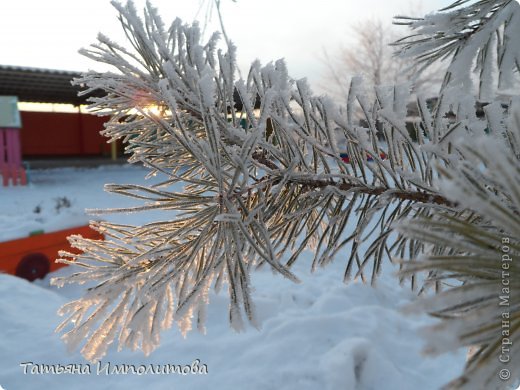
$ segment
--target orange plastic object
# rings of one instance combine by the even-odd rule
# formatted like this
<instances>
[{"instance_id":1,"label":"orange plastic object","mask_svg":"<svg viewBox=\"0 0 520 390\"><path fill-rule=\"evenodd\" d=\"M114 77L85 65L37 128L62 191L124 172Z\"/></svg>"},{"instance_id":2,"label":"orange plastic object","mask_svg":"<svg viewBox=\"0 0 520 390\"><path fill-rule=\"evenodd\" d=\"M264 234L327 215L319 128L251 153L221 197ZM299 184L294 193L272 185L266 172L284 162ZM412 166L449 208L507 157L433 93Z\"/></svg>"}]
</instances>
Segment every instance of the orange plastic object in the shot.
<instances>
[{"instance_id":1,"label":"orange plastic object","mask_svg":"<svg viewBox=\"0 0 520 390\"><path fill-rule=\"evenodd\" d=\"M49 233L46 233L0 243L0 272L4 272L21 277L31 281L39 278L43 278L46 274L65 266L67 264L55 263L59 250L65 250L78 254L78 250L70 247L67 236L79 234L86 238L97 239L104 239L103 235L93 230L88 226L81 226Z\"/></svg>"}]
</instances>

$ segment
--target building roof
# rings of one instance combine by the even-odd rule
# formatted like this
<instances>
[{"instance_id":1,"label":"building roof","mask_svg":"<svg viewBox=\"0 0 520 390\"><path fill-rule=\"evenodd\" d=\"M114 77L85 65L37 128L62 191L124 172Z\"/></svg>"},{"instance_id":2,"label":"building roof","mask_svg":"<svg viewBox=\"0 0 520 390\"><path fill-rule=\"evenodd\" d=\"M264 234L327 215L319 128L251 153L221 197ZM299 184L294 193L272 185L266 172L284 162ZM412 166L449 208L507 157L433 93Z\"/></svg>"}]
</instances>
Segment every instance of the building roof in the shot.
<instances>
[{"instance_id":1,"label":"building roof","mask_svg":"<svg viewBox=\"0 0 520 390\"><path fill-rule=\"evenodd\" d=\"M5 95L17 96L20 102L53 103L61 103L77 105L84 104L88 104L87 100L90 95L78 96L81 88L71 84L72 79L81 77L82 72L68 71L25 67L0 65L0 96ZM243 102L236 88L234 94L235 108L239 111L243 109ZM258 95L253 108L260 108L260 100ZM100 91L95 96L102 96L104 92Z\"/></svg>"},{"instance_id":2,"label":"building roof","mask_svg":"<svg viewBox=\"0 0 520 390\"><path fill-rule=\"evenodd\" d=\"M80 86L74 86L70 83L72 79L81 76L81 72L67 71L24 67L0 65L0 95L12 95L17 96L19 101L24 102L53 103L66 103L75 105L86 104L86 96L77 97L77 95L80 90Z\"/></svg>"}]
</instances>

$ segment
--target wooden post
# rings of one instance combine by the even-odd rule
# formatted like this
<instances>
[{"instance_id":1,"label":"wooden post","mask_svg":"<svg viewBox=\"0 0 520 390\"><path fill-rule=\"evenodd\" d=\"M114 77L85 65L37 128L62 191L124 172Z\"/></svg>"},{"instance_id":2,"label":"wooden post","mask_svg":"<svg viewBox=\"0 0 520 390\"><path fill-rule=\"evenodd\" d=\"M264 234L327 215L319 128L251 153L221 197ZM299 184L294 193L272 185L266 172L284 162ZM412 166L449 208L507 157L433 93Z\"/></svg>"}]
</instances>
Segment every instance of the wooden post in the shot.
<instances>
[{"instance_id":1,"label":"wooden post","mask_svg":"<svg viewBox=\"0 0 520 390\"><path fill-rule=\"evenodd\" d=\"M78 105L78 119L79 139L79 151L82 156L84 155L85 151L85 142L84 127L82 114L81 107L82 106Z\"/></svg>"},{"instance_id":2,"label":"wooden post","mask_svg":"<svg viewBox=\"0 0 520 390\"><path fill-rule=\"evenodd\" d=\"M111 158L113 161L117 160L117 140L116 142L115 140L110 143L111 147Z\"/></svg>"}]
</instances>

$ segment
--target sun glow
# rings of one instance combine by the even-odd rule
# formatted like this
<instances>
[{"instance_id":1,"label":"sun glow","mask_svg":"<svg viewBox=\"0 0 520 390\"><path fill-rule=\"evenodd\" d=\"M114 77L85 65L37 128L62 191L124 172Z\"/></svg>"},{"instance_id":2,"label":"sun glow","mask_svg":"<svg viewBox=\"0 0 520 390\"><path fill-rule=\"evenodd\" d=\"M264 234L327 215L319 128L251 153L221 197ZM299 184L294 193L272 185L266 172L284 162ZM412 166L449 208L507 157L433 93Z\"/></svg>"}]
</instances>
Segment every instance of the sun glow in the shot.
<instances>
[{"instance_id":1,"label":"sun glow","mask_svg":"<svg viewBox=\"0 0 520 390\"><path fill-rule=\"evenodd\" d=\"M86 105L75 106L71 104L49 103L18 102L18 109L21 111L53 112L75 113L79 112L87 112Z\"/></svg>"}]
</instances>

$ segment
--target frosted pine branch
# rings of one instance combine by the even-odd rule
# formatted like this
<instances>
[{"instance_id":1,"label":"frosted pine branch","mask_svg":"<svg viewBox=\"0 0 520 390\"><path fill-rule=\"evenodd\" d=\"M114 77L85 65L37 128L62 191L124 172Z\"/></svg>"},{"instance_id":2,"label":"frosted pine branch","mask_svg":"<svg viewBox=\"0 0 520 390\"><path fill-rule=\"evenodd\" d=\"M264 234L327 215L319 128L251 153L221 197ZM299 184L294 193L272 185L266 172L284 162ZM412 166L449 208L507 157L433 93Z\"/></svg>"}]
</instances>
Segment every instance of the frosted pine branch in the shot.
<instances>
[{"instance_id":1,"label":"frosted pine branch","mask_svg":"<svg viewBox=\"0 0 520 390\"><path fill-rule=\"evenodd\" d=\"M96 282L84 297L63 307L61 313L68 316L59 329L72 348L88 339L81 352L89 359L99 359L116 338L120 348L142 349L147 354L160 344L160 332L176 323L183 334L191 329L193 320L202 329L210 288L227 287L230 302L229 319L235 330L243 329L244 319L258 327L249 274L262 265L297 283L298 277L290 270L305 249L314 252L312 270L336 260L345 262L344 281L358 278L375 284L383 263L402 258L419 260L425 256L450 253L452 240L432 243L409 222L409 230L395 231L397 222L435 220L439 214L480 225L479 209L462 201L465 195L451 196L446 191L444 178L459 173L479 184L481 202L501 180L482 176L468 161L478 161L460 140L487 137L491 140L504 139L518 157L518 138L506 125L515 98L488 104L480 117L476 112L477 101L466 84L446 84L433 108L423 96L411 97L410 86L378 86L372 94L364 90L362 79L353 78L344 107L324 96L315 96L305 80L292 80L284 60L267 64L253 63L245 80L237 74L236 49L229 40L225 49L220 47L217 33L204 42L198 24L186 25L177 19L167 29L154 8L148 5L141 18L131 2L124 6L114 2L130 45L128 49L100 35L99 42L83 52L87 57L113 67L115 72L89 72L75 82L86 86L86 92L99 92L89 109L112 116L102 133L112 140L123 139L131 163L140 163L165 180L153 186L107 185L106 190L141 201L138 206L108 212L164 210L166 219L137 227L103 222L93 224L106 238L103 242L74 237L70 240L83 254L64 253L62 261L76 264L82 271L55 283ZM480 1L482 9L493 8L481 18L474 15L472 5L459 13L471 15L453 29L453 47L465 44L456 37L456 29L477 18L482 35L503 26L504 15L518 19L518 7L507 1ZM441 15L433 20L432 41L407 42L427 61L434 59L443 41ZM425 269L437 287L457 276L411 262L406 274L413 287L425 291L415 274ZM481 48L472 45L462 60L456 56L450 74L465 70L455 63L470 61ZM503 191L500 199L484 210L514 204L511 193ZM499 64L503 77L518 77L510 60ZM509 42L503 58L514 58L517 48ZM500 221L510 229L515 222L502 215ZM412 25L428 35L424 20ZM417 116L409 118L409 105L417 106ZM487 70L480 74L488 83L490 75ZM510 35L513 25L499 31ZM445 14L446 21L456 17Z\"/></svg>"},{"instance_id":2,"label":"frosted pine branch","mask_svg":"<svg viewBox=\"0 0 520 390\"><path fill-rule=\"evenodd\" d=\"M455 216L445 211L436 210L429 218L417 218L400 224L399 229L407 235L432 245L429 254L419 259L412 259L403 263L403 274L414 274L421 271L429 271L429 283L435 283L441 280L455 279L459 282L456 287L415 304L442 319L441 323L425 332L428 339L427 352L434 353L448 351L461 346L473 347L476 351L469 360L465 372L450 384L449 388L471 389L478 388L513 388L514 381L520 379L519 366L512 361L520 355L519 343L505 344L519 338L520 314L520 268L518 262L520 254L520 157L517 153L520 136L520 108L517 104L512 110L517 110L505 130L506 139L514 141L509 143L503 139L484 136L463 142L460 148L465 158L458 166L445 171L443 191L448 198L457 199L468 211L465 215ZM500 378L499 371L506 369L512 378Z\"/></svg>"},{"instance_id":3,"label":"frosted pine branch","mask_svg":"<svg viewBox=\"0 0 520 390\"><path fill-rule=\"evenodd\" d=\"M476 69L478 82L476 86L480 99L492 99L497 87L501 89L510 89L517 79L517 75L520 70L520 51L517 44L509 44L520 36L520 24L519 3L515 0L482 0L471 3L467 0L454 2L451 6L445 8L443 13L433 14L420 19L396 18L396 23L409 25L416 33L397 42L403 55L414 58L425 67L441 59L451 57L451 63L445 76L443 88L454 87L472 88L473 82L469 69Z\"/></svg>"}]
</instances>

